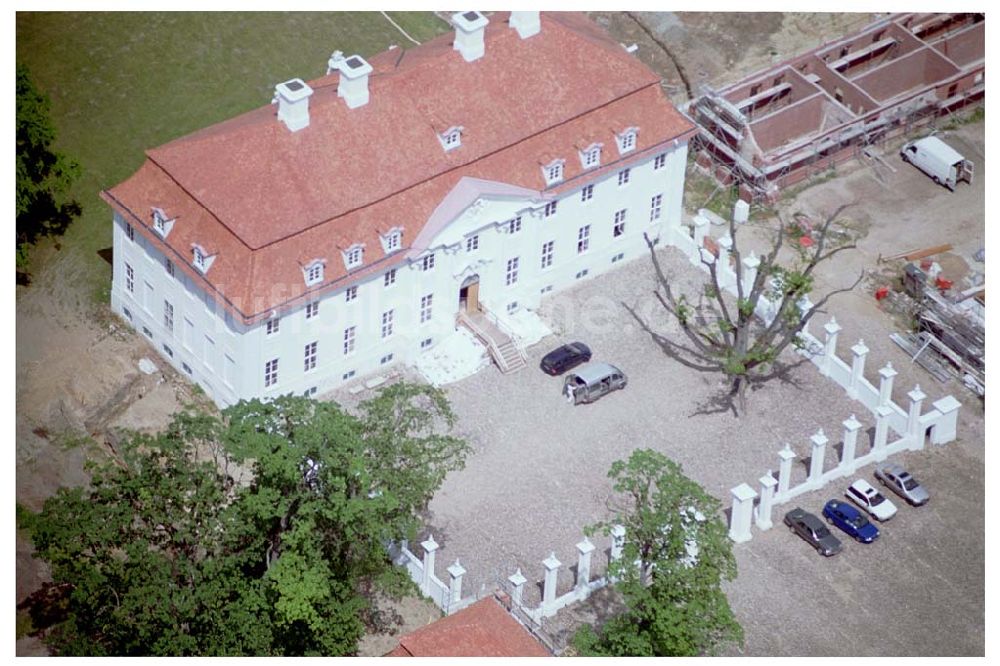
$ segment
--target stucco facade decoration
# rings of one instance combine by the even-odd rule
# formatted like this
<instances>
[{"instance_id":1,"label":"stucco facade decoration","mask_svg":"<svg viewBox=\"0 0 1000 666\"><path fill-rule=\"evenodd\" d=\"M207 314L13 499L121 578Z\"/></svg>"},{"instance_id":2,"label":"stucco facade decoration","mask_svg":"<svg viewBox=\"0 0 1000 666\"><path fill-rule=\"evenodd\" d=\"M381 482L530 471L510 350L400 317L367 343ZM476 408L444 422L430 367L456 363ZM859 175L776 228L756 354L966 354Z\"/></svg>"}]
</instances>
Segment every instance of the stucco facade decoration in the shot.
<instances>
[{"instance_id":1,"label":"stucco facade decoration","mask_svg":"<svg viewBox=\"0 0 1000 666\"><path fill-rule=\"evenodd\" d=\"M449 34L407 51L393 49L366 60L352 55L319 79L302 81L312 92L293 132L269 105L149 151L146 162L130 179L101 194L114 212L114 272L111 308L147 337L162 356L224 406L245 398L320 393L399 363L411 363L455 332L458 312L476 308L500 322L521 310L536 308L543 297L647 253L643 233L669 241L679 227L687 145L695 128L664 98L657 76L581 14L540 14L537 31L524 37L505 12L483 17L483 54L470 61L452 46L456 37ZM352 107L337 89L358 84L343 79L352 69L365 72L368 100ZM597 143L604 146L599 164L584 165L578 152ZM154 230L154 208L174 222L167 237ZM551 183L542 166L564 159L559 181ZM460 144L445 147L440 136L460 127ZM624 151L616 138L630 130L634 137Z\"/></svg>"}]
</instances>

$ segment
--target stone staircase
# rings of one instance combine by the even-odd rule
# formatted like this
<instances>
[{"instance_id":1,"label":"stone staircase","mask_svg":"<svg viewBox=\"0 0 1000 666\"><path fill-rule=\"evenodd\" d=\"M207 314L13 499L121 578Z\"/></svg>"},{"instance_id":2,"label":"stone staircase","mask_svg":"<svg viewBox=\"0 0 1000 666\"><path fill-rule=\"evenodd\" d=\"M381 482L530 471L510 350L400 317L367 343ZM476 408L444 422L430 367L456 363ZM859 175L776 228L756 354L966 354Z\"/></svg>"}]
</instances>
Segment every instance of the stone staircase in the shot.
<instances>
[{"instance_id":1,"label":"stone staircase","mask_svg":"<svg viewBox=\"0 0 1000 666\"><path fill-rule=\"evenodd\" d=\"M497 326L484 312L468 313L460 312L458 316L458 322L472 332L475 337L485 345L492 359L504 374L514 372L527 366L525 354L511 337Z\"/></svg>"}]
</instances>

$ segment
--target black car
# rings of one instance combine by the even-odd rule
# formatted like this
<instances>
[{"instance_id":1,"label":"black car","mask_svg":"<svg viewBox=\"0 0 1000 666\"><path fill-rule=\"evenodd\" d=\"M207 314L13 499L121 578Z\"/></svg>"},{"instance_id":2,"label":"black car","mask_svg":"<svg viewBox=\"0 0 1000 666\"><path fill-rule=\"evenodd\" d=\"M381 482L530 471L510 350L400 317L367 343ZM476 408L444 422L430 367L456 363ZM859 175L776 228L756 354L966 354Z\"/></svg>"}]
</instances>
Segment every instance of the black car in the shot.
<instances>
[{"instance_id":1,"label":"black car","mask_svg":"<svg viewBox=\"0 0 1000 666\"><path fill-rule=\"evenodd\" d=\"M824 556L831 556L841 551L842 545L838 539L834 536L818 517L797 507L785 515L784 522L791 530L799 535Z\"/></svg>"},{"instance_id":2,"label":"black car","mask_svg":"<svg viewBox=\"0 0 1000 666\"><path fill-rule=\"evenodd\" d=\"M555 376L591 360L591 349L581 342L573 342L562 346L550 352L541 360L540 365L541 370L550 375Z\"/></svg>"}]
</instances>

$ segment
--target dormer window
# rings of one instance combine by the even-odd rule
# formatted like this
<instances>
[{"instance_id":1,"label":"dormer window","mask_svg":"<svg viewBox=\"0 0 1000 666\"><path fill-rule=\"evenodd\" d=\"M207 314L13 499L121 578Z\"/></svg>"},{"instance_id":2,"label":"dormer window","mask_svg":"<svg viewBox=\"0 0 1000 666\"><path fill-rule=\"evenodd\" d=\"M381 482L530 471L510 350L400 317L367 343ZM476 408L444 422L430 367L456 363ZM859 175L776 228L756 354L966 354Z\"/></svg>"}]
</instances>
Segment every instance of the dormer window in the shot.
<instances>
[{"instance_id":1,"label":"dormer window","mask_svg":"<svg viewBox=\"0 0 1000 666\"><path fill-rule=\"evenodd\" d=\"M360 244L354 244L343 252L344 260L347 270L358 267L363 263L363 246Z\"/></svg>"},{"instance_id":2,"label":"dormer window","mask_svg":"<svg viewBox=\"0 0 1000 666\"><path fill-rule=\"evenodd\" d=\"M585 169L593 168L599 166L601 154L602 144L598 143L594 143L579 152L582 167Z\"/></svg>"},{"instance_id":3,"label":"dormer window","mask_svg":"<svg viewBox=\"0 0 1000 666\"><path fill-rule=\"evenodd\" d=\"M461 145L461 134L464 128L460 126L453 126L438 135L439 140L446 152L455 149Z\"/></svg>"},{"instance_id":4,"label":"dormer window","mask_svg":"<svg viewBox=\"0 0 1000 666\"><path fill-rule=\"evenodd\" d=\"M565 160L561 159L557 159L542 167L544 177L546 181L546 185L552 185L563 180L564 168Z\"/></svg>"},{"instance_id":5,"label":"dormer window","mask_svg":"<svg viewBox=\"0 0 1000 666\"><path fill-rule=\"evenodd\" d=\"M636 140L638 131L638 127L628 127L616 136L617 145L620 155L634 150L636 146Z\"/></svg>"},{"instance_id":6,"label":"dormer window","mask_svg":"<svg viewBox=\"0 0 1000 666\"><path fill-rule=\"evenodd\" d=\"M214 260L216 255L209 255L203 247L194 243L192 246L192 252L193 256L192 263L196 269L203 273L207 272Z\"/></svg>"},{"instance_id":7,"label":"dormer window","mask_svg":"<svg viewBox=\"0 0 1000 666\"><path fill-rule=\"evenodd\" d=\"M324 278L325 261L318 259L307 265L304 269L304 274L306 285L310 286L318 284L322 282Z\"/></svg>"},{"instance_id":8,"label":"dormer window","mask_svg":"<svg viewBox=\"0 0 1000 666\"><path fill-rule=\"evenodd\" d=\"M391 229L385 234L380 236L385 254L389 254L398 250L401 248L402 229L397 227Z\"/></svg>"},{"instance_id":9,"label":"dormer window","mask_svg":"<svg viewBox=\"0 0 1000 666\"><path fill-rule=\"evenodd\" d=\"M161 237L165 238L169 233L174 223L174 219L170 219L162 209L155 207L152 208L153 224L153 228Z\"/></svg>"}]
</instances>

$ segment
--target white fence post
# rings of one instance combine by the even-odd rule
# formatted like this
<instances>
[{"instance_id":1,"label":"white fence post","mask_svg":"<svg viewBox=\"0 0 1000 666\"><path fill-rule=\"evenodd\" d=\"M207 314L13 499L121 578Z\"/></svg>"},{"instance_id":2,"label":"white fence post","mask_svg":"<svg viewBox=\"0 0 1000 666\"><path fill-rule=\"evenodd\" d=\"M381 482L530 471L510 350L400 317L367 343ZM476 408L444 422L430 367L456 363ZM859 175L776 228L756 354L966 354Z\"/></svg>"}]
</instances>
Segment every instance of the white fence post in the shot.
<instances>
[{"instance_id":1,"label":"white fence post","mask_svg":"<svg viewBox=\"0 0 1000 666\"><path fill-rule=\"evenodd\" d=\"M867 355L869 350L862 340L864 339L859 339L858 343L851 348L853 356L852 361L852 368L850 384L847 390L848 396L853 399L857 399L860 382L864 375L864 369Z\"/></svg>"},{"instance_id":2,"label":"white fence post","mask_svg":"<svg viewBox=\"0 0 1000 666\"><path fill-rule=\"evenodd\" d=\"M949 395L933 403L934 408L942 414L942 416L933 429L932 439L932 443L937 444L944 444L955 440L957 436L957 421L958 411L962 404L953 397Z\"/></svg>"},{"instance_id":3,"label":"white fence post","mask_svg":"<svg viewBox=\"0 0 1000 666\"><path fill-rule=\"evenodd\" d=\"M431 588L431 576L434 572L435 564L435 553L439 546L434 540L432 535L429 535L428 539L421 544L424 549L423 566L423 578L421 588L424 593L429 595Z\"/></svg>"},{"instance_id":4,"label":"white fence post","mask_svg":"<svg viewBox=\"0 0 1000 666\"><path fill-rule=\"evenodd\" d=\"M792 463L796 455L787 442L784 448L778 454L780 458L779 475L778 494L783 495L788 492L790 486Z\"/></svg>"},{"instance_id":5,"label":"white fence post","mask_svg":"<svg viewBox=\"0 0 1000 666\"><path fill-rule=\"evenodd\" d=\"M772 517L772 510L776 487L778 482L769 471L766 475L760 477L759 481L761 485L760 500L757 510L756 523L758 527L763 530L769 529L773 526Z\"/></svg>"},{"instance_id":6,"label":"white fence post","mask_svg":"<svg viewBox=\"0 0 1000 666\"><path fill-rule=\"evenodd\" d=\"M751 249L751 254L743 259L743 291L744 295L748 295L755 281L760 261Z\"/></svg>"},{"instance_id":7,"label":"white fence post","mask_svg":"<svg viewBox=\"0 0 1000 666\"><path fill-rule=\"evenodd\" d=\"M723 289L733 282L732 278L733 272L730 266L730 256L733 243L732 239L728 234L718 239L719 255L717 269L720 285Z\"/></svg>"},{"instance_id":8,"label":"white fence post","mask_svg":"<svg viewBox=\"0 0 1000 666\"><path fill-rule=\"evenodd\" d=\"M610 533L612 540L610 552L611 564L617 562L622 558L625 539L625 527L619 524L617 524L611 527ZM609 574L609 580L612 582L618 581L618 577Z\"/></svg>"},{"instance_id":9,"label":"white fence post","mask_svg":"<svg viewBox=\"0 0 1000 666\"><path fill-rule=\"evenodd\" d=\"M578 552L578 558L576 590L585 590L589 582L590 574L590 569L592 553L595 548L594 544L586 537L576 545Z\"/></svg>"},{"instance_id":10,"label":"white fence post","mask_svg":"<svg viewBox=\"0 0 1000 666\"><path fill-rule=\"evenodd\" d=\"M809 483L818 488L821 483L826 447L828 440L821 427L811 438L812 446L809 475Z\"/></svg>"},{"instance_id":11,"label":"white fence post","mask_svg":"<svg viewBox=\"0 0 1000 666\"><path fill-rule=\"evenodd\" d=\"M887 455L886 449L888 436L889 421L889 417L892 413L892 409L887 405L880 405L876 410L876 428L873 449L874 459L880 462L886 459Z\"/></svg>"},{"instance_id":12,"label":"white fence post","mask_svg":"<svg viewBox=\"0 0 1000 666\"><path fill-rule=\"evenodd\" d=\"M704 239L708 232L709 226L709 220L699 214L693 218L693 239L695 243L699 259L701 256L700 251L704 246Z\"/></svg>"},{"instance_id":13,"label":"white fence post","mask_svg":"<svg viewBox=\"0 0 1000 666\"><path fill-rule=\"evenodd\" d=\"M853 413L847 420L843 421L844 429L842 458L840 465L842 469L849 473L853 473L856 468L855 462L858 433L862 426L861 422L857 420Z\"/></svg>"},{"instance_id":14,"label":"white fence post","mask_svg":"<svg viewBox=\"0 0 1000 666\"><path fill-rule=\"evenodd\" d=\"M558 574L558 569L562 564L556 557L554 552L542 562L546 570L544 579L543 598L542 604L543 608L543 614L548 614L549 609L556 599L556 590Z\"/></svg>"},{"instance_id":15,"label":"white fence post","mask_svg":"<svg viewBox=\"0 0 1000 666\"><path fill-rule=\"evenodd\" d=\"M921 389L919 383L907 394L910 401L907 424L907 434L914 439L910 449L915 450L921 450L924 446L924 434L921 430L920 425L920 419L923 401L927 396Z\"/></svg>"},{"instance_id":16,"label":"white fence post","mask_svg":"<svg viewBox=\"0 0 1000 666\"><path fill-rule=\"evenodd\" d=\"M758 494L747 484L743 483L731 490L733 500L731 510L729 537L737 543L745 542L751 539L751 527L753 503Z\"/></svg>"},{"instance_id":17,"label":"white fence post","mask_svg":"<svg viewBox=\"0 0 1000 666\"><path fill-rule=\"evenodd\" d=\"M830 321L823 326L826 333L826 337L824 351L824 357L821 371L823 375L828 376L833 365L833 359L835 358L838 336L842 328L836 321L834 317L831 317Z\"/></svg>"},{"instance_id":18,"label":"white fence post","mask_svg":"<svg viewBox=\"0 0 1000 666\"><path fill-rule=\"evenodd\" d=\"M455 563L447 569L450 576L450 582L449 586L450 596L450 604L455 604L461 600L461 593L462 579L466 571L457 558Z\"/></svg>"},{"instance_id":19,"label":"white fence post","mask_svg":"<svg viewBox=\"0 0 1000 666\"><path fill-rule=\"evenodd\" d=\"M888 405L891 400L894 378L898 373L892 366L891 362L887 362L886 366L879 370L879 374L881 379L879 389L879 406Z\"/></svg>"},{"instance_id":20,"label":"white fence post","mask_svg":"<svg viewBox=\"0 0 1000 666\"><path fill-rule=\"evenodd\" d=\"M509 580L513 587L512 596L512 600L515 605L521 606L523 602L522 603L524 585L527 579L523 575L519 567L515 573L508 577Z\"/></svg>"}]
</instances>

